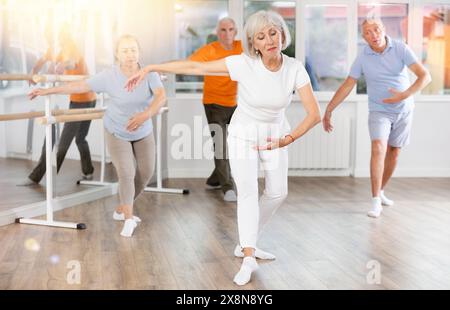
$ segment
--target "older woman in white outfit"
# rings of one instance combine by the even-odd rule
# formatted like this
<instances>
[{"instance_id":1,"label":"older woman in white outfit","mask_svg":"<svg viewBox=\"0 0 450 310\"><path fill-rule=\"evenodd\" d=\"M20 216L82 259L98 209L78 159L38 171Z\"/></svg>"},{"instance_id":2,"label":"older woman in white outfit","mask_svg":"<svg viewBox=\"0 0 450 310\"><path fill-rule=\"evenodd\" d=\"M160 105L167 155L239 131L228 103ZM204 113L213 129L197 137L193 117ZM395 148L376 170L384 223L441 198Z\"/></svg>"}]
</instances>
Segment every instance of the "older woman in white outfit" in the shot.
<instances>
[{"instance_id":1,"label":"older woman in white outfit","mask_svg":"<svg viewBox=\"0 0 450 310\"><path fill-rule=\"evenodd\" d=\"M214 75L229 74L231 79L238 82L238 106L232 118L228 132L228 141L231 171L235 180L238 196L237 207L239 239L240 243L235 250L235 256L244 257L242 265L234 280L236 284L243 285L249 282L252 274L258 267L256 259L275 259L274 255L263 251L257 248L257 241L262 229L287 196L288 153L286 146L302 136L310 129L320 122L320 109L311 87L309 78L303 64L295 59L281 53L291 42L290 34L283 18L275 12L259 11L248 18L244 30L244 53L209 62L175 61L157 65L149 65L128 80L126 87L131 90L144 79L149 72L167 72L181 74ZM291 131L285 116L285 110L290 103L296 89L306 112L306 117ZM258 198L258 164L263 169L265 178L265 189L262 196Z\"/></svg>"}]
</instances>

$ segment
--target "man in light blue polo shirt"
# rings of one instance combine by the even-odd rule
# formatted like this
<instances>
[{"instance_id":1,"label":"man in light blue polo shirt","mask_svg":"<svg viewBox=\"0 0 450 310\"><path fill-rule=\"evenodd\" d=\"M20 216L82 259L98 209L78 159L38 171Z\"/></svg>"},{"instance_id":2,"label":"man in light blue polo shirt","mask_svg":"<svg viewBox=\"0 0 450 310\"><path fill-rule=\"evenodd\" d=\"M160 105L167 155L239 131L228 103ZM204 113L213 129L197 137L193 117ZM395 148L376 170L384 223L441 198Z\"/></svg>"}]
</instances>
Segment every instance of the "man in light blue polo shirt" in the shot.
<instances>
[{"instance_id":1,"label":"man in light blue polo shirt","mask_svg":"<svg viewBox=\"0 0 450 310\"><path fill-rule=\"evenodd\" d=\"M372 208L367 215L371 217L379 217L382 211L382 205L390 206L394 203L384 195L384 189L395 169L401 148L407 145L409 141L414 105L413 94L425 87L431 80L429 73L422 65L408 46L403 42L393 40L385 34L385 28L380 19L367 19L362 24L362 36L368 44L353 63L348 77L337 91L327 107L323 121L323 126L326 132L332 132L331 118L332 112L350 93L360 77L364 75L367 85L369 108L369 130L372 143L370 170L371 170L372 202ZM407 67L418 77L412 85L409 80Z\"/></svg>"}]
</instances>

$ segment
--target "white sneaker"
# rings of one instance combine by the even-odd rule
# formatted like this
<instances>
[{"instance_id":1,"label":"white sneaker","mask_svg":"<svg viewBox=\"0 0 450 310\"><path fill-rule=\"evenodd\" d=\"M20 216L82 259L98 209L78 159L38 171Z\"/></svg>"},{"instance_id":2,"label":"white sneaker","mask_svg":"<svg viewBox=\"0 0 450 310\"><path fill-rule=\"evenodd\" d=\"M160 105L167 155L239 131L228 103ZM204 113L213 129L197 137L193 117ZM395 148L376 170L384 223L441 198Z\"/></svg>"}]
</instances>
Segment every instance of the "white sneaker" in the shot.
<instances>
[{"instance_id":1,"label":"white sneaker","mask_svg":"<svg viewBox=\"0 0 450 310\"><path fill-rule=\"evenodd\" d=\"M251 274L258 269L258 265L255 258L253 257L244 257L243 262L239 271L235 276L233 280L236 284L241 286L246 284L250 281L251 277Z\"/></svg>"},{"instance_id":2,"label":"white sneaker","mask_svg":"<svg viewBox=\"0 0 450 310\"><path fill-rule=\"evenodd\" d=\"M382 210L383 210L381 202L381 198L377 197L374 197L372 200L372 210L369 211L368 214L369 217L378 218L381 214Z\"/></svg>"},{"instance_id":3,"label":"white sneaker","mask_svg":"<svg viewBox=\"0 0 450 310\"><path fill-rule=\"evenodd\" d=\"M123 221L125 220L124 213L119 213L115 211L114 211L113 215L113 219L117 221ZM133 220L137 223L140 223L141 221L141 219L139 217L135 216L133 216Z\"/></svg>"},{"instance_id":4,"label":"white sneaker","mask_svg":"<svg viewBox=\"0 0 450 310\"><path fill-rule=\"evenodd\" d=\"M276 259L276 256L268 252L266 252L260 249L256 248L255 251L255 257L259 259L268 260L272 260ZM240 258L244 257L241 246L239 245L237 245L234 250L234 254L235 256Z\"/></svg>"},{"instance_id":5,"label":"white sneaker","mask_svg":"<svg viewBox=\"0 0 450 310\"><path fill-rule=\"evenodd\" d=\"M384 191L382 190L380 193L381 203L382 205L387 206L392 206L394 205L394 201L389 199L384 195Z\"/></svg>"},{"instance_id":6,"label":"white sneaker","mask_svg":"<svg viewBox=\"0 0 450 310\"><path fill-rule=\"evenodd\" d=\"M224 195L224 201L231 202L236 202L237 200L237 198L236 193L232 190L228 190Z\"/></svg>"},{"instance_id":7,"label":"white sneaker","mask_svg":"<svg viewBox=\"0 0 450 310\"><path fill-rule=\"evenodd\" d=\"M137 225L135 221L132 219L129 219L125 220L123 228L120 234L121 236L126 237L131 237Z\"/></svg>"}]
</instances>

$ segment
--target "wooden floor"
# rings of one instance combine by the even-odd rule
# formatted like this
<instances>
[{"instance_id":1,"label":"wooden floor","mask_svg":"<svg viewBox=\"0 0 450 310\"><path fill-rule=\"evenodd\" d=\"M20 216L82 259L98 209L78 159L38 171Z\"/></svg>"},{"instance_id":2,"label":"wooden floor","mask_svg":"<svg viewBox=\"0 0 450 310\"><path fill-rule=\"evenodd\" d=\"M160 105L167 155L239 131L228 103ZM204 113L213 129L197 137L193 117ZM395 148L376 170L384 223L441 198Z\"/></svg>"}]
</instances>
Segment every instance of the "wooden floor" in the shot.
<instances>
[{"instance_id":1,"label":"wooden floor","mask_svg":"<svg viewBox=\"0 0 450 310\"><path fill-rule=\"evenodd\" d=\"M0 212L17 207L42 201L46 199L45 175L39 185L22 187L16 185L25 181L30 173L37 163L28 160L8 158L0 158ZM53 172L54 184L53 188L55 197L67 195L82 191L91 187L82 185L77 185L77 180L81 179L82 174L79 161L66 159L63 164L59 174L55 173L55 167ZM107 164L105 168L105 180L110 181L116 180L116 176L113 168L111 164ZM94 168L94 178L99 180L100 168L100 164L97 162L93 162Z\"/></svg>"},{"instance_id":2,"label":"wooden floor","mask_svg":"<svg viewBox=\"0 0 450 310\"><path fill-rule=\"evenodd\" d=\"M219 191L204 190L204 179L177 179L166 184L175 187L188 187L191 191L190 196L146 193L136 203L136 213L144 220L136 229L134 237L130 239L120 237L121 223L112 221L111 215L117 202L115 196L64 210L56 214L58 220L79 220L87 224L88 230L80 231L13 224L0 228L0 289L238 289L231 280L240 267L241 259L235 258L232 253L237 240L236 204L223 202ZM242 289L450 289L450 179L394 179L386 192L397 202L395 206L386 208L381 219L367 218L366 212L370 206L369 180L340 177L326 178L297 178L289 178L289 196L286 203L274 217L260 241L259 246L276 254L277 260L270 262L260 262L260 269L255 273L251 283ZM367 276L370 271L367 266L373 260L380 264L381 284L368 284ZM67 278L73 267L71 261L79 262L81 269L80 284L69 284Z\"/></svg>"}]
</instances>

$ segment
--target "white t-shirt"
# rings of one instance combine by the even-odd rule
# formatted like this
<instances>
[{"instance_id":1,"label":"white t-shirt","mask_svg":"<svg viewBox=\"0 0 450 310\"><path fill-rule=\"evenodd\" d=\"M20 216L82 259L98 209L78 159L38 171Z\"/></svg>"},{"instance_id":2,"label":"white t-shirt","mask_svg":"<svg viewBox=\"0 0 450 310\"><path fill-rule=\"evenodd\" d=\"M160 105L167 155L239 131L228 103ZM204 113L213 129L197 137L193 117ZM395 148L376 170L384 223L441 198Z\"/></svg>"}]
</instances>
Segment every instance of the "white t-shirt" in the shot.
<instances>
[{"instance_id":1,"label":"white t-shirt","mask_svg":"<svg viewBox=\"0 0 450 310\"><path fill-rule=\"evenodd\" d=\"M275 72L268 70L264 65L260 57L256 58L252 58L244 54L230 56L225 58L228 71L231 79L238 82L238 103L237 108L231 120L228 132L232 135L256 141L255 130L259 132L258 137L265 139L266 136L279 137L289 132L289 125L286 120L285 115L285 110L291 102L294 91L310 83L309 77L302 63L295 59L287 56L283 54L283 60L281 68ZM256 128L262 126L272 126L271 130ZM265 130L265 134L260 132Z\"/></svg>"}]
</instances>

